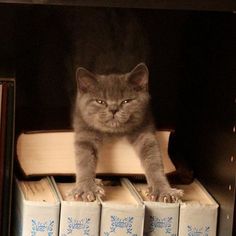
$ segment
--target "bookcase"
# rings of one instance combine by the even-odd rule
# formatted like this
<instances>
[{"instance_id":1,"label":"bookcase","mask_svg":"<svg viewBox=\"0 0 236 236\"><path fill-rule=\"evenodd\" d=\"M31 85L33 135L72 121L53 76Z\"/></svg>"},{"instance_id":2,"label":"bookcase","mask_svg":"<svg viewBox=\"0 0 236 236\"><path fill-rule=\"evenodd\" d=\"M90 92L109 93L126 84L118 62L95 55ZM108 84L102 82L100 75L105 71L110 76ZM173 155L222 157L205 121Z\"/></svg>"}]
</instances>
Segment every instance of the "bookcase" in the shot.
<instances>
[{"instance_id":1,"label":"bookcase","mask_svg":"<svg viewBox=\"0 0 236 236\"><path fill-rule=\"evenodd\" d=\"M201 181L220 206L218 225L218 236L230 236L236 234L235 180L236 166L236 141L235 137L236 123L236 13L236 2L232 0L198 1L176 1L150 0L102 1L90 0L86 1L64 0L0 0L0 76L16 77L16 136L23 130L62 129L70 128L71 112L71 105L70 90L68 86L69 73L66 58L71 51L70 40L64 26L70 15L86 7L95 7L100 10L111 7L115 7L120 11L134 11L140 18L146 29L149 36L151 51L149 66L151 76L150 83L150 91L152 98L152 107L159 129L174 129L174 148L175 158L193 171L195 176Z\"/></svg>"}]
</instances>

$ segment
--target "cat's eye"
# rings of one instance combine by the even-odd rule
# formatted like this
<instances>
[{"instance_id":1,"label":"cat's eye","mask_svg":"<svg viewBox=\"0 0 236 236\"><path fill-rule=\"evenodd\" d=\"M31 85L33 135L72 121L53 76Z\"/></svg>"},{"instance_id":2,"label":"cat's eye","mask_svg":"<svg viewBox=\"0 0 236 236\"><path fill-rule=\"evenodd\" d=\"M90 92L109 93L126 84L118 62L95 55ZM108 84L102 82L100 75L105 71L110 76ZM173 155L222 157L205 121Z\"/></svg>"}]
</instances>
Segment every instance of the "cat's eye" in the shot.
<instances>
[{"instance_id":1,"label":"cat's eye","mask_svg":"<svg viewBox=\"0 0 236 236\"><path fill-rule=\"evenodd\" d=\"M132 102L132 99L129 99L122 101L121 104L122 105L129 103L131 100Z\"/></svg>"},{"instance_id":2,"label":"cat's eye","mask_svg":"<svg viewBox=\"0 0 236 236\"><path fill-rule=\"evenodd\" d=\"M107 103L105 101L97 99L96 101L98 104L105 105Z\"/></svg>"}]
</instances>

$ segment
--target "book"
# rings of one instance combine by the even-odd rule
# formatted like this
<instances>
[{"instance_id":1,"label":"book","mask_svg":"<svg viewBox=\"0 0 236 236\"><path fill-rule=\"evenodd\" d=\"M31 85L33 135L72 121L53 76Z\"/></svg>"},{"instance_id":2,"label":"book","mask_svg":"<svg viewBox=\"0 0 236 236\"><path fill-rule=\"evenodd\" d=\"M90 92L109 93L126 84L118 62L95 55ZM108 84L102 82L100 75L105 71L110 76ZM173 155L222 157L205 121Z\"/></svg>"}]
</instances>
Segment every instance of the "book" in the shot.
<instances>
[{"instance_id":1,"label":"book","mask_svg":"<svg viewBox=\"0 0 236 236\"><path fill-rule=\"evenodd\" d=\"M15 183L16 187L15 200L15 204L14 235L17 236L41 235L48 236L58 236L59 217L60 209L60 201L54 188L49 178L46 177L39 180L29 181L21 181L16 179Z\"/></svg>"},{"instance_id":2,"label":"book","mask_svg":"<svg viewBox=\"0 0 236 236\"><path fill-rule=\"evenodd\" d=\"M129 187L126 179L121 179L120 181L115 183L105 184L104 188L106 193L105 199L100 199L102 206L101 217L100 236L125 235L132 235L141 236L143 235L144 217L145 211L144 206L134 191L131 189Z\"/></svg>"},{"instance_id":3,"label":"book","mask_svg":"<svg viewBox=\"0 0 236 236\"><path fill-rule=\"evenodd\" d=\"M17 158L21 168L26 175L64 175L75 174L76 164L75 166L74 136L74 132L58 132L50 131L48 132L37 132L23 133L18 137L16 146ZM144 175L144 171L142 167L139 159L134 149L127 139L123 138L118 139L114 139L104 145L99 154L98 162L96 172L97 174L116 175ZM175 171L175 168L168 155L167 149L169 136L170 132L166 131L160 131L156 133L160 144L162 155L165 173L169 173Z\"/></svg>"},{"instance_id":4,"label":"book","mask_svg":"<svg viewBox=\"0 0 236 236\"><path fill-rule=\"evenodd\" d=\"M0 193L1 197L0 198L1 202L0 217L0 223L1 221L0 230L0 235L11 235L10 231L11 213L12 186L13 166L14 142L14 128L15 106L15 79L5 78L7 79L0 79L2 85L1 108L0 145Z\"/></svg>"},{"instance_id":5,"label":"book","mask_svg":"<svg viewBox=\"0 0 236 236\"><path fill-rule=\"evenodd\" d=\"M90 202L76 201L72 196L68 196L69 191L73 188L74 183L66 183L56 182L54 178L51 176L54 187L56 190L60 200L61 205L60 216L59 236L67 236L65 235L76 236L92 235L96 236L99 235L100 217L100 213L101 205L98 199L94 202Z\"/></svg>"},{"instance_id":6,"label":"book","mask_svg":"<svg viewBox=\"0 0 236 236\"><path fill-rule=\"evenodd\" d=\"M146 190L147 192L147 184L145 183L133 183L129 182L130 186L134 189L141 200L144 203L145 207L145 212L144 235L147 236L174 236L178 235L179 208L179 203L171 203L157 202L149 201L147 195Z\"/></svg>"},{"instance_id":7,"label":"book","mask_svg":"<svg viewBox=\"0 0 236 236\"><path fill-rule=\"evenodd\" d=\"M188 185L178 185L178 189L179 188L184 190L183 202L180 205L179 228L179 235L199 235L216 236L217 223L218 205L216 202L198 180L194 180L194 182Z\"/></svg>"}]
</instances>

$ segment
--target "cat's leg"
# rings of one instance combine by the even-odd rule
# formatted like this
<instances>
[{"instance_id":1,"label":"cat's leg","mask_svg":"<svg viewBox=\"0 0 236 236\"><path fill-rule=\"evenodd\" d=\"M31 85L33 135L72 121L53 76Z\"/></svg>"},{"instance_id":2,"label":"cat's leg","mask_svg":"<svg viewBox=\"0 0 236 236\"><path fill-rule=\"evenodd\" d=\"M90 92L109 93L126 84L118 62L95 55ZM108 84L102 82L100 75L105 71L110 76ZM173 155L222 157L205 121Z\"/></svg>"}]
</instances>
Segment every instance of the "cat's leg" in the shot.
<instances>
[{"instance_id":1,"label":"cat's leg","mask_svg":"<svg viewBox=\"0 0 236 236\"><path fill-rule=\"evenodd\" d=\"M146 132L148 133L143 133L137 136L133 142L132 142L140 158L142 166L143 166L148 184L149 188L147 193L150 200L155 201L157 200L163 202L175 202L179 200L183 194L183 191L171 187L164 173L163 164L159 144L154 134L150 132Z\"/></svg>"},{"instance_id":2,"label":"cat's leg","mask_svg":"<svg viewBox=\"0 0 236 236\"><path fill-rule=\"evenodd\" d=\"M81 197L83 201L94 201L98 195L102 197L105 193L103 189L101 183L95 180L96 173L96 169L98 148L101 143L101 140L96 134L85 132L80 131L75 137L76 172L76 186L72 190L70 194L77 200L81 199Z\"/></svg>"}]
</instances>

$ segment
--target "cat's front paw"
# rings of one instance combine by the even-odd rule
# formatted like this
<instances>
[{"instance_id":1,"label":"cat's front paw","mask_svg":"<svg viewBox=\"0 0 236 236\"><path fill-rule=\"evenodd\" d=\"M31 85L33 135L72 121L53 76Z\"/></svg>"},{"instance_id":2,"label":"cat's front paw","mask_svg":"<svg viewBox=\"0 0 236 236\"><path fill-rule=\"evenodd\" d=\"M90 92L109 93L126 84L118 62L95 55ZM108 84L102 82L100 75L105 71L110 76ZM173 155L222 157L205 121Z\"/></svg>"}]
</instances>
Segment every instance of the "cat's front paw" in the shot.
<instances>
[{"instance_id":1,"label":"cat's front paw","mask_svg":"<svg viewBox=\"0 0 236 236\"><path fill-rule=\"evenodd\" d=\"M169 188L171 189L165 190L159 194L158 199L159 202L174 203L180 201L183 196L183 190L178 189L174 188Z\"/></svg>"},{"instance_id":2,"label":"cat's front paw","mask_svg":"<svg viewBox=\"0 0 236 236\"><path fill-rule=\"evenodd\" d=\"M103 197L104 195L105 197L105 192L103 188L102 187L102 182L97 181L93 180L88 180L77 183L76 185L70 192L68 195L73 197L76 200L80 200L84 201L89 202L95 201L97 196Z\"/></svg>"},{"instance_id":3,"label":"cat's front paw","mask_svg":"<svg viewBox=\"0 0 236 236\"><path fill-rule=\"evenodd\" d=\"M147 195L150 201L156 201L168 203L175 203L180 201L183 196L183 190L178 189L174 188L166 188L162 190L158 190L156 189L152 190L152 188L149 188L147 192Z\"/></svg>"}]
</instances>

